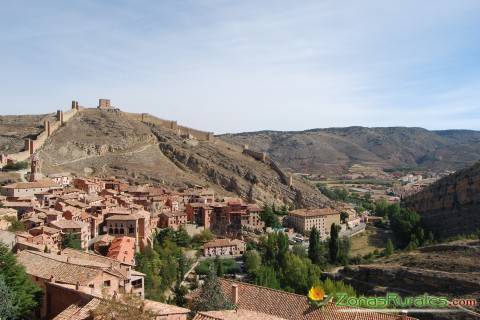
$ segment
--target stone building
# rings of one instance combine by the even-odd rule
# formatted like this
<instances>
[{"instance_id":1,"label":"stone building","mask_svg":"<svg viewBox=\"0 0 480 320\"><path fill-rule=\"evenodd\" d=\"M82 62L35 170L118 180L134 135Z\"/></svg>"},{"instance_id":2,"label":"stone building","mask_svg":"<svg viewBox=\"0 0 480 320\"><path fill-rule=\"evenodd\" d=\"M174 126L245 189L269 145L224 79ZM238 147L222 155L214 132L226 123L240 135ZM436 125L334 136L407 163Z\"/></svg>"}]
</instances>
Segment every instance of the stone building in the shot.
<instances>
[{"instance_id":1,"label":"stone building","mask_svg":"<svg viewBox=\"0 0 480 320\"><path fill-rule=\"evenodd\" d=\"M329 208L320 208L316 209L300 209L289 212L288 218L290 226L294 228L296 232L304 234L310 231L314 227L318 230L322 239L327 238L330 234L330 229L332 224L340 225L340 214L339 212Z\"/></svg>"},{"instance_id":2,"label":"stone building","mask_svg":"<svg viewBox=\"0 0 480 320\"><path fill-rule=\"evenodd\" d=\"M187 213L183 211L177 211L175 212L162 212L159 216L159 227L164 228L171 228L175 230L176 230L181 226L183 226L187 224Z\"/></svg>"},{"instance_id":3,"label":"stone building","mask_svg":"<svg viewBox=\"0 0 480 320\"><path fill-rule=\"evenodd\" d=\"M212 241L205 243L203 247L203 252L204 256L208 257L223 256L236 256L241 255L245 252L246 248L245 242L237 239L217 239Z\"/></svg>"}]
</instances>

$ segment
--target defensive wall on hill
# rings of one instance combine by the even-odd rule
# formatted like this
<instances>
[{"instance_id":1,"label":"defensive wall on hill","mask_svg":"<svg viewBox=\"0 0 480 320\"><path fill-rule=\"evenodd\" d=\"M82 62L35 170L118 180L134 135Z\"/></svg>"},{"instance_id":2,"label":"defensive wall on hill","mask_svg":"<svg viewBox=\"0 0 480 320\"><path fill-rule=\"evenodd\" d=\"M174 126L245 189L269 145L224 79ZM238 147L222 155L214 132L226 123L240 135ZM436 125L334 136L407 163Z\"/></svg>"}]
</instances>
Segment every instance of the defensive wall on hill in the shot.
<instances>
[{"instance_id":1,"label":"defensive wall on hill","mask_svg":"<svg viewBox=\"0 0 480 320\"><path fill-rule=\"evenodd\" d=\"M56 115L56 121L52 122L45 120L43 125L44 129L35 139L25 139L25 148L21 152L5 155L1 155L0 160L0 167L9 162L27 161L33 153L42 147L50 136L63 125L74 117L77 113L86 108L79 105L78 101L72 101L71 108L69 111L57 110ZM202 131L184 126L178 125L177 121L173 121L161 119L146 113L134 113L122 112L132 119L143 122L148 125L154 125L171 130L180 136L190 137L202 141L214 141L214 134L211 132ZM119 111L119 109L111 105L109 99L99 99L99 104L98 109L110 111Z\"/></svg>"},{"instance_id":2,"label":"defensive wall on hill","mask_svg":"<svg viewBox=\"0 0 480 320\"><path fill-rule=\"evenodd\" d=\"M279 166L279 165L264 152L259 152L251 150L249 148L246 144L243 149L243 153L250 156L259 161L263 162L271 167L279 176L283 184L290 186L288 187L293 187L293 179L292 175L288 174L282 169Z\"/></svg>"},{"instance_id":3,"label":"defensive wall on hill","mask_svg":"<svg viewBox=\"0 0 480 320\"><path fill-rule=\"evenodd\" d=\"M43 131L34 139L26 139L25 142L24 150L20 152L6 155L7 163L8 161L15 162L24 161L28 160L33 153L42 147L50 136L63 125L74 117L74 116L83 108L79 106L77 101L72 101L72 107L69 111L57 110L56 115L56 119L53 123L48 120L44 120L43 127Z\"/></svg>"},{"instance_id":4,"label":"defensive wall on hill","mask_svg":"<svg viewBox=\"0 0 480 320\"><path fill-rule=\"evenodd\" d=\"M129 113L123 112L128 116L133 119L143 122L143 123L162 127L173 131L180 136L190 136L200 141L214 141L214 133L210 132L203 131L179 125L176 121L167 120L156 117L146 113Z\"/></svg>"}]
</instances>

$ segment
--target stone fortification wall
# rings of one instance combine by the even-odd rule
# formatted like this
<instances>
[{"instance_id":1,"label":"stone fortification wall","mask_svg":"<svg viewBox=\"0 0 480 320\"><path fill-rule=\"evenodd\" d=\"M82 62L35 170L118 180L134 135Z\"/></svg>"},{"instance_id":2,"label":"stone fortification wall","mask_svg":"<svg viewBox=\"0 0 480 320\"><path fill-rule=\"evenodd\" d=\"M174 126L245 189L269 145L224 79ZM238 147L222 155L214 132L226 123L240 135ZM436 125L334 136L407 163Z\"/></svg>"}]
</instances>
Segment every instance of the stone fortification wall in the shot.
<instances>
[{"instance_id":1,"label":"stone fortification wall","mask_svg":"<svg viewBox=\"0 0 480 320\"><path fill-rule=\"evenodd\" d=\"M24 161L28 160L33 153L39 149L44 145L48 138L52 134L65 123L72 119L81 109L78 106L78 102L72 101L72 110L66 111L58 110L56 116L56 121L52 123L45 119L44 126L44 130L34 139L25 139L25 147L23 151L16 153L8 154L7 159L14 162Z\"/></svg>"},{"instance_id":2,"label":"stone fortification wall","mask_svg":"<svg viewBox=\"0 0 480 320\"><path fill-rule=\"evenodd\" d=\"M144 122L144 123L159 126L163 128L169 129L182 136L191 136L196 139L202 141L214 141L214 135L212 132L208 132L195 129L184 126L178 125L177 121L165 120L145 113L141 114L135 113L129 113L123 112L128 116L133 119Z\"/></svg>"},{"instance_id":3,"label":"stone fortification wall","mask_svg":"<svg viewBox=\"0 0 480 320\"><path fill-rule=\"evenodd\" d=\"M264 152L259 152L248 149L248 146L244 146L243 153L252 157L257 160L265 163L269 165L279 176L283 184L287 185L291 187L293 186L293 181L292 176L287 173L282 169L279 166L274 160L267 156L268 155Z\"/></svg>"}]
</instances>

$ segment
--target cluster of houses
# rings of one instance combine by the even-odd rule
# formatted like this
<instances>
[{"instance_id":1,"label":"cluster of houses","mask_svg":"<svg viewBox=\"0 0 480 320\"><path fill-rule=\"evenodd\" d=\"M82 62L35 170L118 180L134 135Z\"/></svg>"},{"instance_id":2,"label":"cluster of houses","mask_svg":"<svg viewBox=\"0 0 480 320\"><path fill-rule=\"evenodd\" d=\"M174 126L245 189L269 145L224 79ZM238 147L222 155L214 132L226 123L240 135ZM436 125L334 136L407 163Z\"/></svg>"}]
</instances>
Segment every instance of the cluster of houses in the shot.
<instances>
[{"instance_id":1,"label":"cluster of houses","mask_svg":"<svg viewBox=\"0 0 480 320\"><path fill-rule=\"evenodd\" d=\"M186 320L191 310L144 299L145 275L135 270L135 253L152 245L155 230L163 228L177 229L188 224L193 224L213 231L221 237L204 244L203 255L207 257L242 255L246 250L246 245L241 236L243 232L259 234L265 230L265 225L260 216L261 210L256 204L249 204L237 198L216 198L213 190L197 187L178 191L147 185L134 186L118 178L72 178L66 174L59 174L45 178L39 172L37 159L33 157L29 181L2 186L0 200L0 239L17 253L17 259L24 267L33 280L44 292L42 305L37 316L48 319L91 319L91 311L107 296L113 297L127 293L137 295L145 302L145 307L155 314L157 319ZM333 306L325 312L320 309L312 311L305 297L275 290L222 279L222 289L227 297L237 306L236 310L197 313L195 320L209 319L315 319L326 314L333 316L341 314ZM315 226L323 237L327 237L332 223L341 224L339 210L324 209L301 209L290 211L286 222L298 232L307 233ZM23 227L9 238L5 231L16 218ZM347 221L354 222L356 213L352 208L340 208L349 213ZM64 241L74 239L81 250L66 247ZM365 314L364 319L377 319L375 314ZM270 307L282 301L283 309ZM250 292L256 292L254 301ZM194 292L190 298L193 302L195 298Z\"/></svg>"}]
</instances>

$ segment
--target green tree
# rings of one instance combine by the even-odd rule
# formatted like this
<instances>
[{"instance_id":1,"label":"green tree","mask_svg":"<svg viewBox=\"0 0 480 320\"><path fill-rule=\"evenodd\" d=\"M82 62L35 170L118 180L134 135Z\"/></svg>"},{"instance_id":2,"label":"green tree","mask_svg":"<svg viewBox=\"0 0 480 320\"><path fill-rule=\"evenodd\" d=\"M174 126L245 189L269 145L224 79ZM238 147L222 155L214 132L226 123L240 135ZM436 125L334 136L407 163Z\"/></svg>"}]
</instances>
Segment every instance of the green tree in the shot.
<instances>
[{"instance_id":1,"label":"green tree","mask_svg":"<svg viewBox=\"0 0 480 320\"><path fill-rule=\"evenodd\" d=\"M15 217L8 216L3 219L11 223L7 230L14 233L22 231L25 231L25 226Z\"/></svg>"},{"instance_id":2,"label":"green tree","mask_svg":"<svg viewBox=\"0 0 480 320\"><path fill-rule=\"evenodd\" d=\"M1 169L4 171L13 171L24 170L28 168L29 167L29 163L27 162L21 161L23 162L10 163L6 165Z\"/></svg>"},{"instance_id":3,"label":"green tree","mask_svg":"<svg viewBox=\"0 0 480 320\"><path fill-rule=\"evenodd\" d=\"M174 233L175 241L176 244L181 247L185 247L189 246L191 242L191 238L188 233L185 229L184 227L180 227L179 230Z\"/></svg>"},{"instance_id":4,"label":"green tree","mask_svg":"<svg viewBox=\"0 0 480 320\"><path fill-rule=\"evenodd\" d=\"M17 317L16 307L15 303L16 299L15 295L6 284L4 280L3 276L0 276L0 319L13 319Z\"/></svg>"},{"instance_id":5,"label":"green tree","mask_svg":"<svg viewBox=\"0 0 480 320\"><path fill-rule=\"evenodd\" d=\"M342 281L335 281L328 278L323 281L320 281L319 285L322 287L327 295L332 295L335 297L337 294L342 293L346 294L350 297L355 297L356 293L353 287L347 284L346 284Z\"/></svg>"},{"instance_id":6,"label":"green tree","mask_svg":"<svg viewBox=\"0 0 480 320\"><path fill-rule=\"evenodd\" d=\"M299 244L296 244L292 246L292 253L302 258L308 258L308 254L306 249L303 245Z\"/></svg>"},{"instance_id":7,"label":"green tree","mask_svg":"<svg viewBox=\"0 0 480 320\"><path fill-rule=\"evenodd\" d=\"M274 211L274 207L273 205L273 209L267 205L266 204L263 208L262 212L260 214L260 219L264 222L266 227L277 228L283 227L279 221L277 216Z\"/></svg>"},{"instance_id":8,"label":"green tree","mask_svg":"<svg viewBox=\"0 0 480 320\"><path fill-rule=\"evenodd\" d=\"M286 260L286 265L282 273L283 275L282 282L284 289L291 289L295 292L299 294L304 294L309 290L311 286L317 283L321 275L321 271L319 267L315 265L308 259L303 259L293 254L289 253Z\"/></svg>"},{"instance_id":9,"label":"green tree","mask_svg":"<svg viewBox=\"0 0 480 320\"><path fill-rule=\"evenodd\" d=\"M14 295L15 299L15 303L14 308L16 317L20 317L28 315L37 306L41 296L41 291L30 279L25 271L24 267L18 264L15 257L6 245L0 242L0 275L3 279L5 285L10 293L10 296Z\"/></svg>"},{"instance_id":10,"label":"green tree","mask_svg":"<svg viewBox=\"0 0 480 320\"><path fill-rule=\"evenodd\" d=\"M222 277L224 275L224 271L223 264L219 257L217 256L216 256L214 261L214 265L216 270L216 273L218 277Z\"/></svg>"},{"instance_id":11,"label":"green tree","mask_svg":"<svg viewBox=\"0 0 480 320\"><path fill-rule=\"evenodd\" d=\"M347 212L342 211L340 214L340 219L341 223L344 223L344 225L347 221L349 216Z\"/></svg>"},{"instance_id":12,"label":"green tree","mask_svg":"<svg viewBox=\"0 0 480 320\"><path fill-rule=\"evenodd\" d=\"M329 244L329 252L330 262L334 264L338 262L339 260L340 245L339 238L339 226L337 226L334 222L331 226Z\"/></svg>"},{"instance_id":13,"label":"green tree","mask_svg":"<svg viewBox=\"0 0 480 320\"><path fill-rule=\"evenodd\" d=\"M212 267L199 294L199 296L194 302L191 310L195 312L202 311L229 310L234 309L235 305L231 303L229 299L226 296L222 289L215 270Z\"/></svg>"},{"instance_id":14,"label":"green tree","mask_svg":"<svg viewBox=\"0 0 480 320\"><path fill-rule=\"evenodd\" d=\"M181 285L181 281L177 281L175 286L173 290L174 296L174 301L175 305L182 307L184 307L186 304L186 299L185 297L188 292L187 288Z\"/></svg>"},{"instance_id":15,"label":"green tree","mask_svg":"<svg viewBox=\"0 0 480 320\"><path fill-rule=\"evenodd\" d=\"M198 245L202 245L207 242L213 240L214 236L212 232L208 229L206 229L197 234L192 237L192 243L194 243Z\"/></svg>"},{"instance_id":16,"label":"green tree","mask_svg":"<svg viewBox=\"0 0 480 320\"><path fill-rule=\"evenodd\" d=\"M255 250L250 250L245 253L244 256L245 267L248 273L252 274L256 272L259 268L261 266L261 262L262 262L260 254Z\"/></svg>"},{"instance_id":17,"label":"green tree","mask_svg":"<svg viewBox=\"0 0 480 320\"><path fill-rule=\"evenodd\" d=\"M386 215L387 214L388 202L385 200L387 199L382 198L382 199L376 202L375 205L375 210L374 208L375 214L376 216L380 216L382 217Z\"/></svg>"},{"instance_id":18,"label":"green tree","mask_svg":"<svg viewBox=\"0 0 480 320\"><path fill-rule=\"evenodd\" d=\"M317 227L313 227L310 232L309 241L308 256L312 262L313 263L319 265L322 261L321 250L320 235L316 228Z\"/></svg>"},{"instance_id":19,"label":"green tree","mask_svg":"<svg viewBox=\"0 0 480 320\"><path fill-rule=\"evenodd\" d=\"M62 241L62 244L63 248L71 248L79 250L81 250L81 242L77 235L76 235L72 233L66 233Z\"/></svg>"},{"instance_id":20,"label":"green tree","mask_svg":"<svg viewBox=\"0 0 480 320\"><path fill-rule=\"evenodd\" d=\"M260 266L260 267L255 273L255 284L262 286L271 288L275 289L279 289L281 288L280 283L277 277L277 273L273 267L269 266Z\"/></svg>"},{"instance_id":21,"label":"green tree","mask_svg":"<svg viewBox=\"0 0 480 320\"><path fill-rule=\"evenodd\" d=\"M350 238L344 237L342 237L339 241L339 246L338 261L343 264L345 265L348 263L349 259L349 255L351 247L351 242Z\"/></svg>"},{"instance_id":22,"label":"green tree","mask_svg":"<svg viewBox=\"0 0 480 320\"><path fill-rule=\"evenodd\" d=\"M385 252L385 256L387 256L387 257L393 254L394 250L394 247L392 242L391 239L388 239L386 245Z\"/></svg>"}]
</instances>

